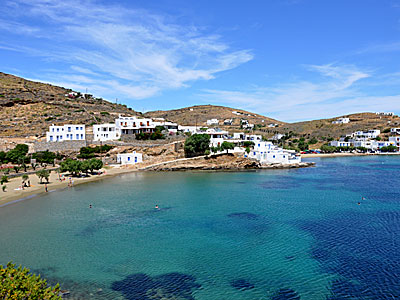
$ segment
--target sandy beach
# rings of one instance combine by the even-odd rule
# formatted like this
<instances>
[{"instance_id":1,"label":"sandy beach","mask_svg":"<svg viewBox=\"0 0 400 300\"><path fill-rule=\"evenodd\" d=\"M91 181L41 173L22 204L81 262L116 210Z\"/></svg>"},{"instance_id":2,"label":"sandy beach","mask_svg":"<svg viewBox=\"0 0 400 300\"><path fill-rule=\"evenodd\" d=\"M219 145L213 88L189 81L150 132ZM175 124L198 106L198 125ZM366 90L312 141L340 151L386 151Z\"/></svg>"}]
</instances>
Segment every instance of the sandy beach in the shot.
<instances>
[{"instance_id":1,"label":"sandy beach","mask_svg":"<svg viewBox=\"0 0 400 300\"><path fill-rule=\"evenodd\" d=\"M22 177L17 177L9 179L9 182L4 184L7 185L6 192L0 191L0 207L35 196L41 194L46 193L45 188L45 184L40 184L38 176L32 173L29 177L31 187L21 189L22 181ZM119 167L112 167L102 168L102 175L92 175L89 177L71 177L73 181L73 186L80 184L95 181L125 173L137 171L138 167L136 166L121 166ZM52 171L49 178L49 183L47 184L48 192L64 188L68 188L69 178L66 173L63 174L66 180L60 182L57 172Z\"/></svg>"}]
</instances>

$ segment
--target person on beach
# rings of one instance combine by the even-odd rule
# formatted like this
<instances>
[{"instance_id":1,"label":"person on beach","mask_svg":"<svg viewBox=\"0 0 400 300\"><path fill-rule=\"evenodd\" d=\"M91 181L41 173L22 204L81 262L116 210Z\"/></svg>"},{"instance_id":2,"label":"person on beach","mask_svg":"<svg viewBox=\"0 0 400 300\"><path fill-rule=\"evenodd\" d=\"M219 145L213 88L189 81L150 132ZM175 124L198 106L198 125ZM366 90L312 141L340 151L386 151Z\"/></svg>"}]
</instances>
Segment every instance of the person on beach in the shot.
<instances>
[{"instance_id":1,"label":"person on beach","mask_svg":"<svg viewBox=\"0 0 400 300\"><path fill-rule=\"evenodd\" d=\"M28 187L30 187L31 186L30 181L29 179L28 181Z\"/></svg>"},{"instance_id":2,"label":"person on beach","mask_svg":"<svg viewBox=\"0 0 400 300\"><path fill-rule=\"evenodd\" d=\"M45 192L48 192L48 188L46 183L45 186Z\"/></svg>"}]
</instances>

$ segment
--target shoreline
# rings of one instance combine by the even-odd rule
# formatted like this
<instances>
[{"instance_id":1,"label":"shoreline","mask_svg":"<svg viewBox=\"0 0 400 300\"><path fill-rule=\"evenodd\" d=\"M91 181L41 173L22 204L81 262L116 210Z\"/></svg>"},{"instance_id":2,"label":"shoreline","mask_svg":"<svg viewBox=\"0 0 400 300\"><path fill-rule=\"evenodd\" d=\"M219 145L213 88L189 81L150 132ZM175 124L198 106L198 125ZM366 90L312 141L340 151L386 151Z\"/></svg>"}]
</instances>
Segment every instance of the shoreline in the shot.
<instances>
[{"instance_id":1,"label":"shoreline","mask_svg":"<svg viewBox=\"0 0 400 300\"><path fill-rule=\"evenodd\" d=\"M91 177L84 177L80 178L72 177L74 182L74 186L77 185L101 180L107 178L111 178L120 175L135 172L163 172L186 171L193 171L197 172L212 171L229 172L266 170L281 169L287 169L307 167L311 167L315 165L314 163L305 163L304 166L278 166L274 165L264 166L260 168L247 169L239 168L225 168L212 168L206 169L188 168L172 170L154 170L150 169L146 170L146 166L142 164L127 166L113 167L101 170L104 172L100 175L91 175ZM46 193L44 184L39 184L39 180L36 175L32 174L30 178L31 183L31 187L27 188L24 190L14 190L21 185L21 176L11 178L7 184L7 191L5 192L0 191L0 208L39 196ZM301 158L309 158L324 157L328 158L337 157L363 156L382 155L399 155L400 153L395 153L379 154L375 153L371 154L361 153L330 153L326 154L302 154ZM48 188L48 192L52 192L68 188L68 180L61 182L58 179L58 175L55 171L50 174Z\"/></svg>"},{"instance_id":2,"label":"shoreline","mask_svg":"<svg viewBox=\"0 0 400 300\"><path fill-rule=\"evenodd\" d=\"M8 183L4 183L7 187L7 191L5 192L0 191L0 208L10 205L39 196L43 194L54 192L68 188L68 179L61 182L58 179L58 173L52 172L49 178L49 183L47 184L48 192L45 191L45 184L40 184L37 176L33 174L34 176L30 177L31 187L26 188L23 190L14 190L21 185L21 176L10 178ZM73 186L96 181L117 176L122 174L134 172L138 171L137 168L121 167L119 168L102 169L103 173L100 175L92 175L89 177L71 177L73 181Z\"/></svg>"},{"instance_id":3,"label":"shoreline","mask_svg":"<svg viewBox=\"0 0 400 300\"><path fill-rule=\"evenodd\" d=\"M388 156L395 155L400 155L400 153L396 152L397 153L329 153L305 154L301 154L301 157L304 158L326 157L341 157L360 156L381 156L390 155Z\"/></svg>"}]
</instances>

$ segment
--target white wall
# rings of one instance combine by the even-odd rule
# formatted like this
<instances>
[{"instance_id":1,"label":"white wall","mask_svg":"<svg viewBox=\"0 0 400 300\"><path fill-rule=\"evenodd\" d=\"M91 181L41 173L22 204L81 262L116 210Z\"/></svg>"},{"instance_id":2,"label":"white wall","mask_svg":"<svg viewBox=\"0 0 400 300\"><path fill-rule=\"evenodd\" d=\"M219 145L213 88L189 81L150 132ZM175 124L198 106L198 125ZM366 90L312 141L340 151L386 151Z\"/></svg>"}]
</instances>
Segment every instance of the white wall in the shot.
<instances>
[{"instance_id":1,"label":"white wall","mask_svg":"<svg viewBox=\"0 0 400 300\"><path fill-rule=\"evenodd\" d=\"M68 124L61 126L57 126L53 125L49 127L49 130L50 131L46 132L46 141L49 142L57 142L73 140L73 141L78 140L85 140L86 138L85 129L85 125L77 124Z\"/></svg>"},{"instance_id":2,"label":"white wall","mask_svg":"<svg viewBox=\"0 0 400 300\"><path fill-rule=\"evenodd\" d=\"M119 163L123 165L128 164L134 164L143 162L142 154L140 153L136 153L136 151L135 151L131 153L129 153L117 154L117 163Z\"/></svg>"}]
</instances>

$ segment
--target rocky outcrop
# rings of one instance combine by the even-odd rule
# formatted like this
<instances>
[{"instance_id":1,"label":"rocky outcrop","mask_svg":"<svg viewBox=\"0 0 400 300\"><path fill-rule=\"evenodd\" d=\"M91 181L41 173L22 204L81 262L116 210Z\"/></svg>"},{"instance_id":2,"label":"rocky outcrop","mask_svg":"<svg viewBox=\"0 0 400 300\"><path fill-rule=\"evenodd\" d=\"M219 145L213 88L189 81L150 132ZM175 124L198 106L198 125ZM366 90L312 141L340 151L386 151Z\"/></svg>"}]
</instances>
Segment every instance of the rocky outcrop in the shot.
<instances>
[{"instance_id":1,"label":"rocky outcrop","mask_svg":"<svg viewBox=\"0 0 400 300\"><path fill-rule=\"evenodd\" d=\"M262 165L257 161L242 157L236 156L232 154L222 154L216 155L187 159L182 159L175 161L158 164L154 166L146 167L146 170L157 171L173 171L196 170L240 170L263 169L297 168L313 166L315 163L301 163L288 165L280 164Z\"/></svg>"}]
</instances>

